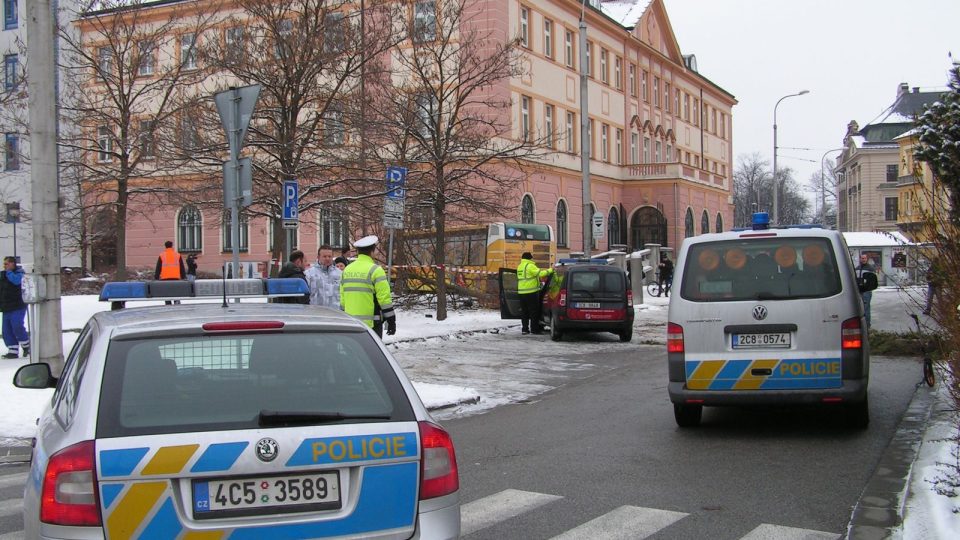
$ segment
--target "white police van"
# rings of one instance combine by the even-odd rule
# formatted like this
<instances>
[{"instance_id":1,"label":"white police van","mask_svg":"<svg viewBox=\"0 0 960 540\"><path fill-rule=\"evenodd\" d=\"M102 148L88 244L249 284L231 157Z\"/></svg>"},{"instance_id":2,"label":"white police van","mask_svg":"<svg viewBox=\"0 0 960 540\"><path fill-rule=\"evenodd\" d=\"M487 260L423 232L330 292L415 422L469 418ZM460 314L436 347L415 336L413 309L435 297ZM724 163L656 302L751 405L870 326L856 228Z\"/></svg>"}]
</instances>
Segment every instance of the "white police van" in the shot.
<instances>
[{"instance_id":1,"label":"white police van","mask_svg":"<svg viewBox=\"0 0 960 540\"><path fill-rule=\"evenodd\" d=\"M700 425L703 406L783 404L823 404L842 408L851 426L865 427L869 421L867 390L869 375L869 348L860 292L876 285L858 283L842 234L812 226L769 228L766 213L755 214L753 229L703 235L686 239L679 252L669 307L667 338L669 377L668 392L674 408L676 422L683 427Z\"/></svg>"},{"instance_id":2,"label":"white police van","mask_svg":"<svg viewBox=\"0 0 960 540\"><path fill-rule=\"evenodd\" d=\"M120 309L94 314L68 356L62 375L53 378L46 363L23 366L14 377L17 387L56 389L51 402L41 416L23 503L25 537L49 539L112 538L456 538L460 530L459 484L453 443L448 433L430 418L409 380L375 335L361 322L341 312L315 306L261 303L228 303L226 297L298 297L308 292L302 279L107 283L100 297L117 307L132 300L223 298L223 302Z\"/></svg>"}]
</instances>

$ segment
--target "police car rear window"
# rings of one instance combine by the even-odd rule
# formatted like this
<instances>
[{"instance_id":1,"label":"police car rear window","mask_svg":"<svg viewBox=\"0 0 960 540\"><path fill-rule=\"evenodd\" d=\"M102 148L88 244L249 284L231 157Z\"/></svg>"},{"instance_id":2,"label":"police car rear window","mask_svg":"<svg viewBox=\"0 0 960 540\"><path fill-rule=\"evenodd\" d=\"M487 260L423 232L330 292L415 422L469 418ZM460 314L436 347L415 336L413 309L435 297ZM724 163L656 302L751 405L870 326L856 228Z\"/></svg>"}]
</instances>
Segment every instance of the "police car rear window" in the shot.
<instances>
[{"instance_id":1,"label":"police car rear window","mask_svg":"<svg viewBox=\"0 0 960 540\"><path fill-rule=\"evenodd\" d=\"M680 291L682 298L693 301L740 301L830 297L841 292L841 282L832 246L828 239L820 237L770 237L698 243L691 246L685 260Z\"/></svg>"},{"instance_id":2,"label":"police car rear window","mask_svg":"<svg viewBox=\"0 0 960 540\"><path fill-rule=\"evenodd\" d=\"M603 293L623 293L625 289L624 277L622 273L606 271L580 271L570 273L568 289L572 292Z\"/></svg>"},{"instance_id":3,"label":"police car rear window","mask_svg":"<svg viewBox=\"0 0 960 540\"><path fill-rule=\"evenodd\" d=\"M416 419L403 388L385 357L367 333L287 333L279 334L187 336L176 338L112 341L108 352L100 400L97 437L106 437L258 428L265 427L261 412L342 414L353 418L343 422L374 421L408 421Z\"/></svg>"}]
</instances>

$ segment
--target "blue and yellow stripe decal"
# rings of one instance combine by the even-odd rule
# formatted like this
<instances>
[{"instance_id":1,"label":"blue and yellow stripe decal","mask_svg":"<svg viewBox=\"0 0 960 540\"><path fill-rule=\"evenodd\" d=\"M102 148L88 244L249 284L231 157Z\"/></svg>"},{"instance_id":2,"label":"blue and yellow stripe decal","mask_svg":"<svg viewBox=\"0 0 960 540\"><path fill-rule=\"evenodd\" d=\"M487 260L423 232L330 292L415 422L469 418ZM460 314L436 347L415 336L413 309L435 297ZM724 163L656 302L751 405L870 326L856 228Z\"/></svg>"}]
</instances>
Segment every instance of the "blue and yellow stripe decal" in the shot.
<instances>
[{"instance_id":1,"label":"blue and yellow stripe decal","mask_svg":"<svg viewBox=\"0 0 960 540\"><path fill-rule=\"evenodd\" d=\"M837 388L842 386L840 358L802 358L800 359L745 359L723 360L686 360L685 365L687 388L691 390L773 390Z\"/></svg>"}]
</instances>

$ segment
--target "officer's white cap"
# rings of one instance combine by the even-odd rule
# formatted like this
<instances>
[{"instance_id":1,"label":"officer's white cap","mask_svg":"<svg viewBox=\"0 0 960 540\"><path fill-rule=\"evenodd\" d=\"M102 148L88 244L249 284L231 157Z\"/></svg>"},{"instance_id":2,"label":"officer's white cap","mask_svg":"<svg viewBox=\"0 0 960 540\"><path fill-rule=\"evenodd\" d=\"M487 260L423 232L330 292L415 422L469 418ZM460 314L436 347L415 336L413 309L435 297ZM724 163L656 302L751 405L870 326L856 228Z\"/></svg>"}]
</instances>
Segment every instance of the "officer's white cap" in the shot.
<instances>
[{"instance_id":1,"label":"officer's white cap","mask_svg":"<svg viewBox=\"0 0 960 540\"><path fill-rule=\"evenodd\" d=\"M354 242L353 246L357 248L363 248L370 247L378 243L379 239L376 235L370 235L362 238Z\"/></svg>"}]
</instances>

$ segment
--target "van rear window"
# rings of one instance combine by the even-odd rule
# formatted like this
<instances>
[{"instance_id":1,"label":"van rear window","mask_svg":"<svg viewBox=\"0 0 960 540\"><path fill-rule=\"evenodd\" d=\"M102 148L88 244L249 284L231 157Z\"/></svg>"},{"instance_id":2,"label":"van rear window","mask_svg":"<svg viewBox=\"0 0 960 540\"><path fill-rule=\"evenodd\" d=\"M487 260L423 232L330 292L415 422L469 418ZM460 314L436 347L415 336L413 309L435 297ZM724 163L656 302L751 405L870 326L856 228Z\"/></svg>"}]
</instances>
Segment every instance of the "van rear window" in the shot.
<instances>
[{"instance_id":1,"label":"van rear window","mask_svg":"<svg viewBox=\"0 0 960 540\"><path fill-rule=\"evenodd\" d=\"M625 290L625 285L622 273L604 271L590 272L585 271L583 272L570 272L570 282L568 289L572 292L607 293L623 293Z\"/></svg>"},{"instance_id":2,"label":"van rear window","mask_svg":"<svg viewBox=\"0 0 960 540\"><path fill-rule=\"evenodd\" d=\"M371 337L365 333L288 333L237 335L195 335L173 338L112 341L107 356L98 417L97 437L106 437L259 428L261 411L334 413L382 418L376 421L410 421L414 415L396 374Z\"/></svg>"},{"instance_id":3,"label":"van rear window","mask_svg":"<svg viewBox=\"0 0 960 540\"><path fill-rule=\"evenodd\" d=\"M699 243L691 246L685 260L680 291L682 298L693 301L739 301L829 297L841 293L841 283L834 251L828 239L819 237L776 237Z\"/></svg>"}]
</instances>

